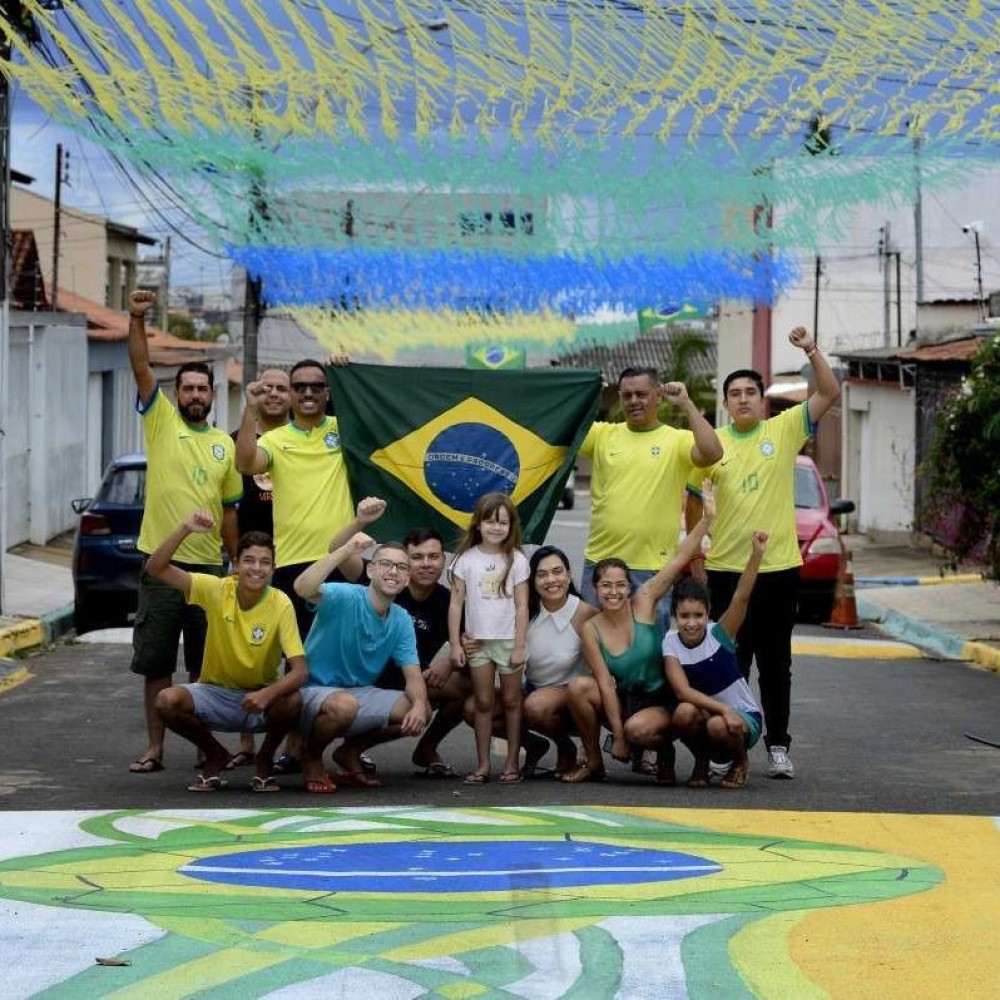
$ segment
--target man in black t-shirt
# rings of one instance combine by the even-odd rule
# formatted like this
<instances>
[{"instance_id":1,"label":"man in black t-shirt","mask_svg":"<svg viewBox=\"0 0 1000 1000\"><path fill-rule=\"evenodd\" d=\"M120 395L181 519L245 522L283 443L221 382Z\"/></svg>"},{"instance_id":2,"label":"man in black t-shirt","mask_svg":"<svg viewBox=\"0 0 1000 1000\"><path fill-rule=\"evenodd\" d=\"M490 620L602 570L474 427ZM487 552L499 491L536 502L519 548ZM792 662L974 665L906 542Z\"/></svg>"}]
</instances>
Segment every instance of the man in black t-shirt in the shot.
<instances>
[{"instance_id":1,"label":"man in black t-shirt","mask_svg":"<svg viewBox=\"0 0 1000 1000\"><path fill-rule=\"evenodd\" d=\"M409 532L402 540L410 561L409 585L396 597L395 602L412 616L416 635L418 655L431 704L436 712L414 749L412 761L419 769L417 776L431 778L451 778L459 776L440 756L438 746L463 718L463 704L472 691L468 670L454 670L449 657L447 618L451 592L439 582L446 566L442 535L433 529L419 528ZM404 681L398 664L389 662L376 683L379 687L402 690ZM351 744L361 752L382 742L377 731ZM337 749L333 759L340 764Z\"/></svg>"}]
</instances>

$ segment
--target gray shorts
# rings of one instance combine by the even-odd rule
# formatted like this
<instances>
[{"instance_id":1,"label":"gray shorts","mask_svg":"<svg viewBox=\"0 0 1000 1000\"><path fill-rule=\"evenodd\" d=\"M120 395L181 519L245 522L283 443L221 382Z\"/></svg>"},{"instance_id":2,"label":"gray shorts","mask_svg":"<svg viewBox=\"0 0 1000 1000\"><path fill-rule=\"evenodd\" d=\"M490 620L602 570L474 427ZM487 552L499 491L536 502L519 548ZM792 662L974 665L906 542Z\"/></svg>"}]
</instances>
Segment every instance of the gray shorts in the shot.
<instances>
[{"instance_id":1,"label":"gray shorts","mask_svg":"<svg viewBox=\"0 0 1000 1000\"><path fill-rule=\"evenodd\" d=\"M316 717L326 699L335 693L346 692L358 702L358 709L354 720L344 735L348 737L388 726L391 713L398 700L404 696L401 692L369 686L349 688L308 686L301 689L302 707L300 718L300 730L306 738L311 731Z\"/></svg>"},{"instance_id":2,"label":"gray shorts","mask_svg":"<svg viewBox=\"0 0 1000 1000\"><path fill-rule=\"evenodd\" d=\"M266 730L266 715L258 713L248 713L242 706L242 701L248 692L240 689L233 689L206 683L197 682L180 685L190 693L194 702L195 715L212 731L232 732L261 731Z\"/></svg>"}]
</instances>

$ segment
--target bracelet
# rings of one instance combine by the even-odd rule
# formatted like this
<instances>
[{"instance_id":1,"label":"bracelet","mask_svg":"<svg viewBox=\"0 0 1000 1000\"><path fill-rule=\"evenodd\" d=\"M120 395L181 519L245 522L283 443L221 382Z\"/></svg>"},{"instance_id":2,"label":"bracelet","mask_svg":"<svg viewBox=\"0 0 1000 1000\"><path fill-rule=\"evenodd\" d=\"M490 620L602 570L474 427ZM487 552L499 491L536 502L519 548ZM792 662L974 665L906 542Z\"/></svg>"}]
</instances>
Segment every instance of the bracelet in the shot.
<instances>
[{"instance_id":1,"label":"bracelet","mask_svg":"<svg viewBox=\"0 0 1000 1000\"><path fill-rule=\"evenodd\" d=\"M806 357L811 358L815 354L816 354L819 349L817 344L813 344L811 348L805 352Z\"/></svg>"},{"instance_id":2,"label":"bracelet","mask_svg":"<svg viewBox=\"0 0 1000 1000\"><path fill-rule=\"evenodd\" d=\"M145 313L137 313L130 311L129 314L130 318L144 318Z\"/></svg>"}]
</instances>

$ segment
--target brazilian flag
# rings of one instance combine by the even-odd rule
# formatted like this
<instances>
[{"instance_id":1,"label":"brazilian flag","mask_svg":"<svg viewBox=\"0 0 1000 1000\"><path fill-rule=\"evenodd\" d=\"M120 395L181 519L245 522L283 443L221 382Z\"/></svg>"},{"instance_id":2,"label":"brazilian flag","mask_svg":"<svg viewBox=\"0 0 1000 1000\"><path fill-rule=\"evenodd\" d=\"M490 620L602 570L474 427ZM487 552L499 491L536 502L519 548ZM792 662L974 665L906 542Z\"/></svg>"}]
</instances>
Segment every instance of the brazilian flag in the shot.
<instances>
[{"instance_id":1,"label":"brazilian flag","mask_svg":"<svg viewBox=\"0 0 1000 1000\"><path fill-rule=\"evenodd\" d=\"M465 530L478 497L498 490L510 494L519 512L525 542L542 543L579 447L597 411L602 376L596 369L515 371L401 367L353 364L327 369L354 499L377 495L388 502L386 514L371 526L373 535L382 540L398 538L416 526L436 527L450 548Z\"/></svg>"},{"instance_id":2,"label":"brazilian flag","mask_svg":"<svg viewBox=\"0 0 1000 1000\"><path fill-rule=\"evenodd\" d=\"M479 345L468 345L466 349L466 367L470 368L503 369L524 369L526 365L526 355L523 350L513 347L496 344L483 344Z\"/></svg>"}]
</instances>

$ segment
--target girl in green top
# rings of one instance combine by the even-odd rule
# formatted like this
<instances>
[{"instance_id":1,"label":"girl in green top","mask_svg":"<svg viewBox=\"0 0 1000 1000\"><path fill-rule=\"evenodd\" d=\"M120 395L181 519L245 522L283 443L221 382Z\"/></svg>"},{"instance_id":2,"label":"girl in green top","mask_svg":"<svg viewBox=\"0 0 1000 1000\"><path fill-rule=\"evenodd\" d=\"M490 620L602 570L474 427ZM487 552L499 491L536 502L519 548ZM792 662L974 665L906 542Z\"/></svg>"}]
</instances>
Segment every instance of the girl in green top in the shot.
<instances>
[{"instance_id":1,"label":"girl in green top","mask_svg":"<svg viewBox=\"0 0 1000 1000\"><path fill-rule=\"evenodd\" d=\"M630 597L629 568L620 558L602 559L594 568L593 581L601 611L581 629L581 648L592 675L572 678L567 692L570 711L581 735L586 761L561 779L570 783L605 780L606 775L599 743L600 728L603 723L612 733L611 755L622 762L630 760L630 744L660 749L657 781L673 784L672 736L670 731L672 695L666 683L655 613L656 605L693 556L697 554L714 516L714 499L711 482L705 481L703 517L682 542L671 559Z\"/></svg>"}]
</instances>

